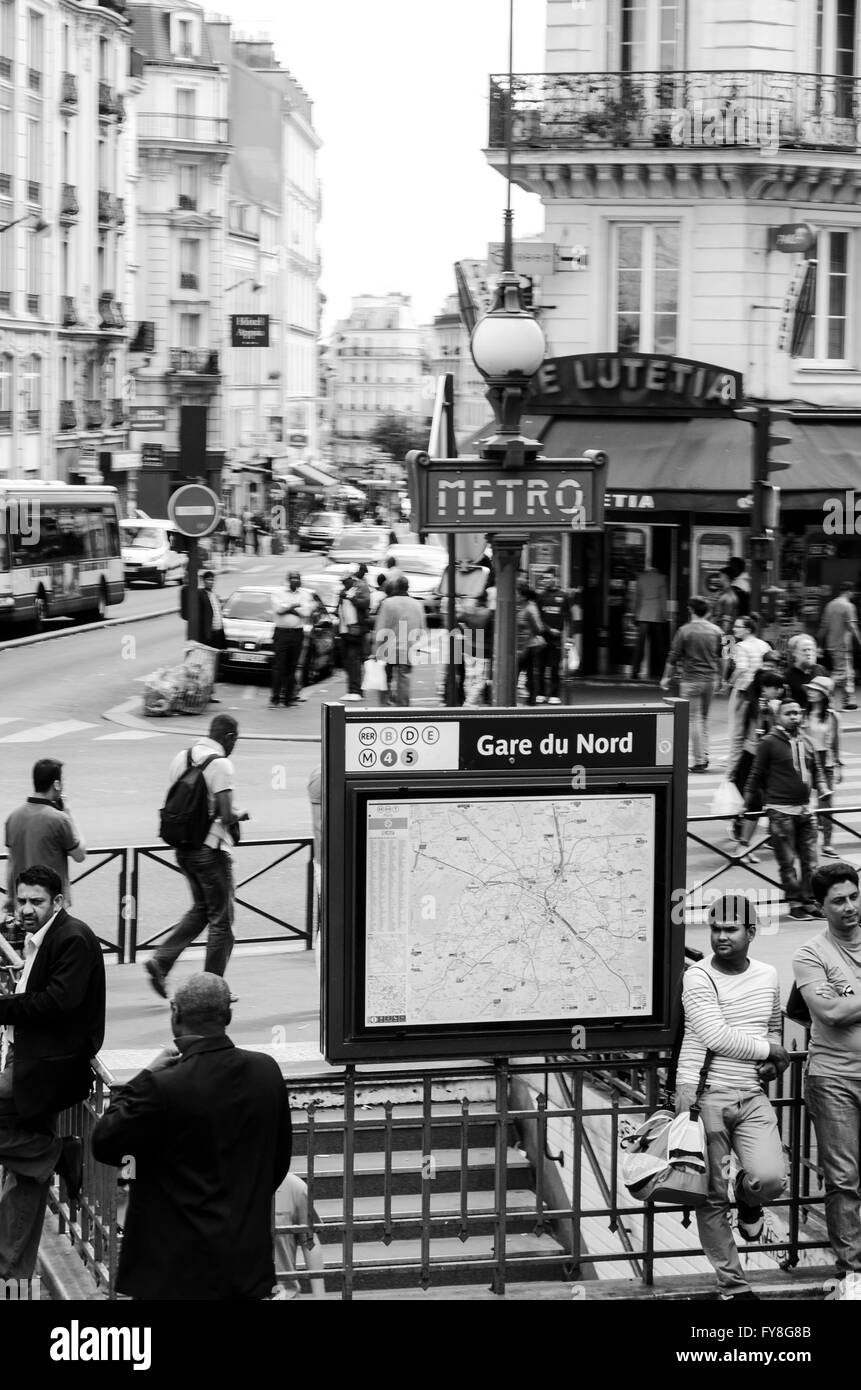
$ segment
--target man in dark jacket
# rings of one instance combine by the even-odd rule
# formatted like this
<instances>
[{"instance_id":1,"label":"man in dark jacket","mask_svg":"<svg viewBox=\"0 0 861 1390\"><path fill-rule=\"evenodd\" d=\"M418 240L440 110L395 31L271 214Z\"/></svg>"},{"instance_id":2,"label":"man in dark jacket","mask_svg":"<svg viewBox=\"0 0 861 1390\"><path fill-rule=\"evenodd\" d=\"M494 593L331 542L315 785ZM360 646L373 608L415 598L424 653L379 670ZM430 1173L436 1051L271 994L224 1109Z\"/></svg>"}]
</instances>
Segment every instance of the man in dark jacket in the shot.
<instances>
[{"instance_id":1,"label":"man in dark jacket","mask_svg":"<svg viewBox=\"0 0 861 1390\"><path fill-rule=\"evenodd\" d=\"M225 1033L231 1017L229 988L220 976L202 972L189 978L176 992L171 1006L174 1043L128 1084L113 1091L110 1107L95 1126L91 1148L97 1161L118 1166L131 1162L132 1186L117 1279L118 1291L141 1300L255 1300L269 1298L275 1285L271 1220L272 1197L290 1168L292 1138L289 1100L279 1067L269 1055L237 1049Z\"/></svg>"},{"instance_id":2,"label":"man in dark jacket","mask_svg":"<svg viewBox=\"0 0 861 1390\"><path fill-rule=\"evenodd\" d=\"M56 1138L56 1114L86 1098L92 1086L91 1059L102 1045L105 1023L105 973L101 948L90 927L66 913L59 875L47 866L34 866L19 873L16 885L17 912L27 936L23 969L15 995L0 998L0 1022L10 1033L10 1046L6 1070L0 1073L0 1163L6 1171L0 1201L0 1278L30 1279L35 1267L50 1178L55 1169L65 1177L70 1197L78 1194L81 1181L81 1146L78 1137Z\"/></svg>"},{"instance_id":3,"label":"man in dark jacket","mask_svg":"<svg viewBox=\"0 0 861 1390\"><path fill-rule=\"evenodd\" d=\"M822 915L812 895L811 875L817 866L817 820L809 802L814 788L821 799L830 793L811 747L801 732L802 711L796 700L785 700L780 704L775 731L763 738L757 750L744 792L745 806L748 811L759 809L760 802L769 816L770 838L792 917L803 921ZM796 856L800 864L800 879L795 872Z\"/></svg>"}]
</instances>

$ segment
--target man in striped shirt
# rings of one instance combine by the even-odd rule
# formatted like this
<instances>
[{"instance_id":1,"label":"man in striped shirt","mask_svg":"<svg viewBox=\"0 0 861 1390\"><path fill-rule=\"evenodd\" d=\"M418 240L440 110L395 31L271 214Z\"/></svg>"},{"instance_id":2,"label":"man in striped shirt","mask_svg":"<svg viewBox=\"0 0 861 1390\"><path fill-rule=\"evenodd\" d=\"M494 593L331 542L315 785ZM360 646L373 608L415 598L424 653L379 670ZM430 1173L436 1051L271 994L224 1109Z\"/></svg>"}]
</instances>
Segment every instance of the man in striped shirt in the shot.
<instances>
[{"instance_id":1,"label":"man in striped shirt","mask_svg":"<svg viewBox=\"0 0 861 1390\"><path fill-rule=\"evenodd\" d=\"M788 1055L780 1042L781 1011L776 969L749 957L749 949L755 935L757 919L754 906L740 894L728 893L713 904L709 912L712 957L686 970L683 986L685 1030L677 1071L676 1111L692 1106L707 1050L713 1053L700 1106L707 1137L710 1177L708 1202L696 1212L702 1249L716 1271L720 1300L757 1298L745 1277L727 1216L730 1154L734 1153L740 1166L734 1181L739 1231L746 1241L759 1241L763 1228L763 1206L781 1195L785 1186L785 1160L774 1111L762 1088L790 1063Z\"/></svg>"}]
</instances>

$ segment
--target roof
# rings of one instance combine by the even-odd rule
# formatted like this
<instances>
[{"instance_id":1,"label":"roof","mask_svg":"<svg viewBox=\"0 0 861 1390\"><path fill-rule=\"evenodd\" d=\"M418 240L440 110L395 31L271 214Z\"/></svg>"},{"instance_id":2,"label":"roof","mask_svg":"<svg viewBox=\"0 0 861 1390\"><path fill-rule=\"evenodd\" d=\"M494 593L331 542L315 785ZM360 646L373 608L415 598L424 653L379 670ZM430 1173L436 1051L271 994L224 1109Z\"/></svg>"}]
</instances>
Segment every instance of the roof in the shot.
<instances>
[{"instance_id":1,"label":"roof","mask_svg":"<svg viewBox=\"0 0 861 1390\"><path fill-rule=\"evenodd\" d=\"M170 19L171 9L150 5L130 5L127 12L133 31L133 47L142 53L147 60L158 63L174 63L178 61L170 48ZM203 14L197 5L189 4L188 13L199 13L201 24L201 51L199 57L191 61L206 66L214 66L218 60L212 48L206 26L203 22ZM183 60L186 66L189 60Z\"/></svg>"}]
</instances>

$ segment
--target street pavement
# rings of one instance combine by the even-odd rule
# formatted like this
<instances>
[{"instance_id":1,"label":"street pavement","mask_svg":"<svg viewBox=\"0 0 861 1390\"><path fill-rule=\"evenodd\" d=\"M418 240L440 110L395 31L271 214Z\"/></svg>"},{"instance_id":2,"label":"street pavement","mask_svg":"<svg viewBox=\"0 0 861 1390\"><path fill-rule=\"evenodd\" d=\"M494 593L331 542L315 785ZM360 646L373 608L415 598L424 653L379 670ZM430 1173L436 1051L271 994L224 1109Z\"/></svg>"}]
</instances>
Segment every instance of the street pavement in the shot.
<instances>
[{"instance_id":1,"label":"street pavement","mask_svg":"<svg viewBox=\"0 0 861 1390\"><path fill-rule=\"evenodd\" d=\"M346 693L342 673L307 690L308 702L290 709L269 709L266 685L220 682L221 703L200 716L148 719L142 715L142 688L148 672L181 659L184 637L176 588L132 594L127 616L131 620L149 604L162 615L143 621L71 630L62 637L28 645L0 644L0 758L3 817L30 792L30 771L36 758L55 755L64 762L68 802L89 847L157 845L157 811L164 798L168 766L176 751L207 728L212 712L233 712L241 725L236 754L237 800L253 817L245 828L247 841L310 836L307 778L320 759L321 707ZM240 997L233 1032L238 1042L276 1048L285 1070L321 1066L317 1040L318 985L313 956L285 940L267 948L240 943L261 930L259 917L240 907L236 927L239 942L229 973ZM123 1071L139 1062L139 1053L158 1050L167 1036L167 1007L152 992L140 966L110 966L108 1051L124 1058ZM186 908L186 888L178 873L153 868L141 881L142 938L165 928ZM303 924L306 853L278 877L264 876L242 891L247 901ZM107 867L76 884L72 906L105 936L115 934L118 898L115 869ZM790 983L792 953L819 928L816 923L796 923L783 914L758 935L754 953L778 967L784 998ZM215 582L222 597L243 582L278 582L288 568L320 568L319 555L235 558ZM711 766L707 774L689 776L689 815L707 814L722 778L727 748L725 699L713 705ZM661 698L657 686L581 682L566 689L566 702L580 706L633 705ZM844 723L845 778L835 806L861 806L860 727ZM414 703L439 708L441 667L432 663L413 673ZM722 862L713 852L689 846L687 885L705 880ZM716 882L721 889L769 889L747 866L730 866ZM248 842L241 847L237 875L251 877L278 851L255 850ZM703 949L708 945L701 912L687 922L686 941ZM861 861L857 840L838 828L834 846L852 862ZM187 952L177 969L177 978L202 965L202 951ZM722 827L705 828L703 837L723 847L729 843ZM764 849L756 869L775 878L773 857ZM846 818L861 834L861 813Z\"/></svg>"}]
</instances>

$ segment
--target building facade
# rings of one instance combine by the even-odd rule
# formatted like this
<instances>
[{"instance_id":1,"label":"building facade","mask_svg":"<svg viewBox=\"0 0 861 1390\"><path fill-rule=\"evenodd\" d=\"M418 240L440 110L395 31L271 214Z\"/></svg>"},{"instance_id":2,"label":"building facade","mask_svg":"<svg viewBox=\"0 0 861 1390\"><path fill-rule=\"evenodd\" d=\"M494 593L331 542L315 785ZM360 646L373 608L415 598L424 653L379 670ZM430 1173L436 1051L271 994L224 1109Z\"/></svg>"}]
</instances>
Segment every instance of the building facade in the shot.
<instances>
[{"instance_id":1,"label":"building facade","mask_svg":"<svg viewBox=\"0 0 861 1390\"><path fill-rule=\"evenodd\" d=\"M471 438L487 423L488 405L485 398L486 384L474 365L470 350L470 336L462 320L457 294L449 295L441 312L435 316L426 333L425 346L432 381L444 374L452 374L455 403L455 433L458 445Z\"/></svg>"},{"instance_id":2,"label":"building facade","mask_svg":"<svg viewBox=\"0 0 861 1390\"><path fill-rule=\"evenodd\" d=\"M368 438L386 414L404 417L412 427L419 428L432 411L421 332L413 315L410 297L397 292L382 296L360 295L353 298L350 316L336 323L327 351L328 407L334 462L347 474L359 482L400 484L401 468L386 461Z\"/></svg>"},{"instance_id":3,"label":"building facade","mask_svg":"<svg viewBox=\"0 0 861 1390\"><path fill-rule=\"evenodd\" d=\"M860 153L857 124L861 28L856 0L783 0L728 18L720 0L596 0L585 6L547 0L546 73L491 79L488 159L504 174L509 113L515 181L540 196L545 206L545 240L556 248L555 267L539 285L551 354L535 385L533 422L548 454L564 457L604 448L610 458L604 535L569 539L557 558L568 580L583 589L592 658L599 668L626 671L635 644L635 576L649 563L668 576L672 620L682 619L688 595L717 587L716 571L733 554L751 562L752 430L732 412L744 399L787 407L793 443L781 451L793 464L773 479L781 486L779 541L774 564L762 575L763 589L778 588L776 622L814 625L823 601L842 578L857 578L861 556L855 536L829 537L822 530L826 501L854 484L861 441L859 315L861 254Z\"/></svg>"},{"instance_id":4,"label":"building facade","mask_svg":"<svg viewBox=\"0 0 861 1390\"><path fill-rule=\"evenodd\" d=\"M130 6L135 46L143 58L144 89L138 104L134 174L137 193L137 261L134 332L130 344L132 440L142 459L138 488L141 505L152 515L164 515L169 494L180 480L198 476L220 493L224 459L222 367L227 340L227 164L232 151L228 113L229 72L210 39L201 9L189 3Z\"/></svg>"},{"instance_id":5,"label":"building facade","mask_svg":"<svg viewBox=\"0 0 861 1390\"><path fill-rule=\"evenodd\" d=\"M133 97L139 86L133 63L130 22L122 0L99 4L4 0L0 7L0 475L76 481L108 481L125 487L127 447L126 326L133 245L129 149L133 136Z\"/></svg>"}]
</instances>

